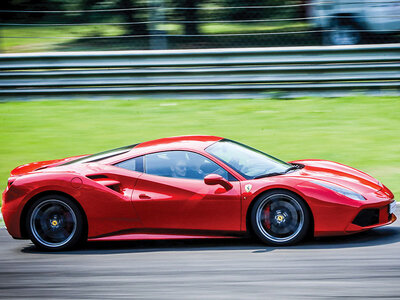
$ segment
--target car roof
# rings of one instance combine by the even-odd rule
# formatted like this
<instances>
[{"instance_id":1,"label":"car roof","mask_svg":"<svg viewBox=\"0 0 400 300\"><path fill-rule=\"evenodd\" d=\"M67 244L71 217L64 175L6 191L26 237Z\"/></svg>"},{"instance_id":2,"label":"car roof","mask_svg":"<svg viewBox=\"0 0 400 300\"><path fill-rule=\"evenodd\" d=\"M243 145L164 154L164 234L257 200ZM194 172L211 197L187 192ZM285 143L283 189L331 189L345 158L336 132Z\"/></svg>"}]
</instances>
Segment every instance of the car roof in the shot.
<instances>
[{"instance_id":1,"label":"car roof","mask_svg":"<svg viewBox=\"0 0 400 300\"><path fill-rule=\"evenodd\" d=\"M179 149L184 149L203 150L212 144L223 139L224 138L216 136L200 135L189 135L185 136L179 136L163 138L140 143L133 148L130 152L141 152L143 151L148 152L168 150Z\"/></svg>"},{"instance_id":2,"label":"car roof","mask_svg":"<svg viewBox=\"0 0 400 300\"><path fill-rule=\"evenodd\" d=\"M163 151L180 150L191 150L201 152L206 148L212 144L216 142L225 139L217 136L199 135L189 135L187 136L179 136L163 138L144 142L132 145L132 148L126 152L107 158L101 160L103 164L112 164L118 161L122 161L129 158L144 155L151 153Z\"/></svg>"}]
</instances>

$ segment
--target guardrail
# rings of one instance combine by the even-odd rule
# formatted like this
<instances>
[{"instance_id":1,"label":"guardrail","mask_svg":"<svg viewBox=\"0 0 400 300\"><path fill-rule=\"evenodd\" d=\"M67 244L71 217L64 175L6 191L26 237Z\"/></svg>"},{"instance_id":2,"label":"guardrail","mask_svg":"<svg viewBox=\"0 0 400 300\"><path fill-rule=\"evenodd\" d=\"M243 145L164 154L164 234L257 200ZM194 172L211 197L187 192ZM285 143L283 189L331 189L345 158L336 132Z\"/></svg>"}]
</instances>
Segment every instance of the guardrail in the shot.
<instances>
[{"instance_id":1,"label":"guardrail","mask_svg":"<svg viewBox=\"0 0 400 300\"><path fill-rule=\"evenodd\" d=\"M26 54L0 54L0 96L23 95L78 94L86 93L103 95L124 93L129 94L192 92L200 93L205 92L258 91L278 91L391 89L400 90L400 44L376 45L313 47L222 49L192 50L135 51L69 52Z\"/></svg>"}]
</instances>

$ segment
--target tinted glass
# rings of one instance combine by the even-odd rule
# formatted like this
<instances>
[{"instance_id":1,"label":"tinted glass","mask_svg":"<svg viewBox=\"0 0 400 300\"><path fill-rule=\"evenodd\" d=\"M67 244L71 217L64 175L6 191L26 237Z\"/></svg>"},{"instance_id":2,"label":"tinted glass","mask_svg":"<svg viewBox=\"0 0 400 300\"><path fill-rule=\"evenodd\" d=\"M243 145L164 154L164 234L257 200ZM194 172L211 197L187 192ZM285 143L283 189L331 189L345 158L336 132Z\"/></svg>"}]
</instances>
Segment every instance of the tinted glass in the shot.
<instances>
[{"instance_id":1,"label":"tinted glass","mask_svg":"<svg viewBox=\"0 0 400 300\"><path fill-rule=\"evenodd\" d=\"M207 152L219 159L246 178L249 179L255 178L264 174L275 172L285 172L291 165L278 159L252 148L239 143L228 140L223 140L213 144L206 149Z\"/></svg>"},{"instance_id":2,"label":"tinted glass","mask_svg":"<svg viewBox=\"0 0 400 300\"><path fill-rule=\"evenodd\" d=\"M218 174L228 180L236 180L225 170L215 163L203 156L199 154L187 151L168 151L164 152L160 152L151 154L145 156L145 172L149 174L168 177L203 180L206 175L213 174Z\"/></svg>"},{"instance_id":3,"label":"tinted glass","mask_svg":"<svg viewBox=\"0 0 400 300\"><path fill-rule=\"evenodd\" d=\"M115 166L126 169L132 171L143 172L143 157L136 157L138 158L133 158L128 160L117 163Z\"/></svg>"}]
</instances>

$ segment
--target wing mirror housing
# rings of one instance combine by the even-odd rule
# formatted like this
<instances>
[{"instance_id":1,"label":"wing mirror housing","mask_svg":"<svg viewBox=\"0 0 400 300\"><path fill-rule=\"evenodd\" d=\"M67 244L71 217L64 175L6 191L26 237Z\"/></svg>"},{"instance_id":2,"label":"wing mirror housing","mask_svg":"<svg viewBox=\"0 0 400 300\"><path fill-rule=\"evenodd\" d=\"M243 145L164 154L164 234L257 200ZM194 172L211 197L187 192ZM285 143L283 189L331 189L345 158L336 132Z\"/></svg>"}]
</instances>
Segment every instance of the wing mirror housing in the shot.
<instances>
[{"instance_id":1,"label":"wing mirror housing","mask_svg":"<svg viewBox=\"0 0 400 300\"><path fill-rule=\"evenodd\" d=\"M233 187L231 183L221 176L217 174L210 174L206 176L205 176L204 180L205 184L210 185L220 185L224 187L227 191L231 189Z\"/></svg>"}]
</instances>

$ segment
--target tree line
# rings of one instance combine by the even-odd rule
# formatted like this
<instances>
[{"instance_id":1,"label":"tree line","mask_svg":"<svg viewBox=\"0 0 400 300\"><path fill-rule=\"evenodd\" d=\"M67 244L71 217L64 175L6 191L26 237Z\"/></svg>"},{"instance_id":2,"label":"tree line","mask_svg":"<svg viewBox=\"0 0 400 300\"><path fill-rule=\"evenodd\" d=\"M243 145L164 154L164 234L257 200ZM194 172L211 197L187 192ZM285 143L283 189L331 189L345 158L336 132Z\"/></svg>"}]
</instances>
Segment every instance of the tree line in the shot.
<instances>
[{"instance_id":1,"label":"tree line","mask_svg":"<svg viewBox=\"0 0 400 300\"><path fill-rule=\"evenodd\" d=\"M99 23L114 22L128 23L123 25L127 34L142 35L148 35L151 29L150 25L152 9L161 5L170 9L164 10L164 16L167 22L181 21L185 35L195 35L200 34L199 24L195 21L232 20L257 20L273 18L293 18L305 16L304 6L292 8L273 7L263 8L249 8L211 9L215 7L271 6L280 6L290 4L302 4L306 0L185 0L8 0L0 2L0 11L14 10L19 11L61 11L61 13L43 13L15 12L11 13L1 12L0 17L1 22L36 23L88 23L95 22ZM91 10L108 10L112 11L89 12ZM115 11L111 9L130 9L122 11ZM136 8L149 8L147 9L134 9Z\"/></svg>"}]
</instances>

